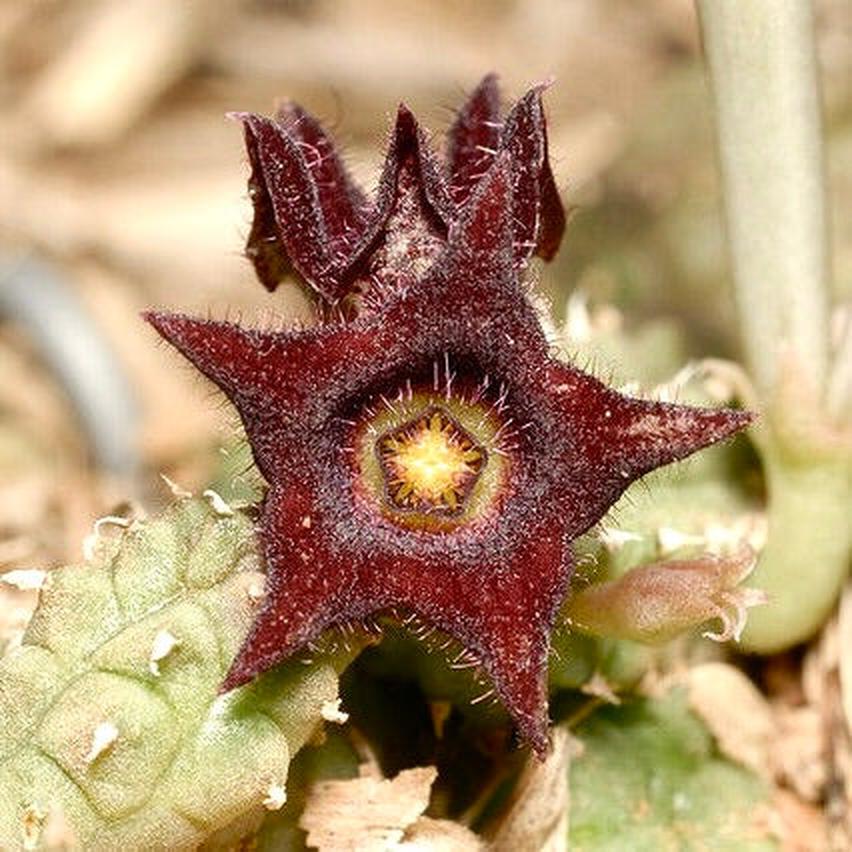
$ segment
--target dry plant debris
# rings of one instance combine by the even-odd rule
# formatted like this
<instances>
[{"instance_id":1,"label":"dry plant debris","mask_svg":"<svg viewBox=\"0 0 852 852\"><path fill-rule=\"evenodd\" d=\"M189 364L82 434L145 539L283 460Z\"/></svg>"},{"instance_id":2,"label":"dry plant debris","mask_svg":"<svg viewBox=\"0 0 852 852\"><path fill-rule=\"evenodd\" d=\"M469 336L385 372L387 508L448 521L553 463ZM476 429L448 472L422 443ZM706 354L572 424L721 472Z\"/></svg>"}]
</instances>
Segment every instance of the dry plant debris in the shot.
<instances>
[{"instance_id":1,"label":"dry plant debris","mask_svg":"<svg viewBox=\"0 0 852 852\"><path fill-rule=\"evenodd\" d=\"M310 790L300 824L308 833L307 843L323 852L382 852L399 849L450 849L465 852L481 849L481 844L474 834L458 824L447 820L437 820L422 816L428 805L431 788L438 771L433 767L421 767L404 770L392 779L383 779L370 775L355 779L319 782Z\"/></svg>"}]
</instances>

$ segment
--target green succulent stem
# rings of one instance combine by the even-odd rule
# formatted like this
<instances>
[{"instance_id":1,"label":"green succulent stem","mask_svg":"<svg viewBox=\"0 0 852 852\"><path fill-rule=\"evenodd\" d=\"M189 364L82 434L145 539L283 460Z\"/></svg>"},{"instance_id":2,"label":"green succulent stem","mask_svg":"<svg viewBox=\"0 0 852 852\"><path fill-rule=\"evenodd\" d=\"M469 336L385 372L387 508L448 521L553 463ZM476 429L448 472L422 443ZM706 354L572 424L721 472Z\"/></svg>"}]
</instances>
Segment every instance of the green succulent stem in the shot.
<instances>
[{"instance_id":1,"label":"green succulent stem","mask_svg":"<svg viewBox=\"0 0 852 852\"><path fill-rule=\"evenodd\" d=\"M741 642L745 649L759 653L770 653L782 650L808 637L817 631L831 612L846 578L852 541L852 522L849 515L852 502L852 470L834 459L798 462L785 457L777 447L769 447L763 453L764 472L771 497L769 509L767 544L749 581L750 585L766 592L768 599L767 605L751 611Z\"/></svg>"},{"instance_id":2,"label":"green succulent stem","mask_svg":"<svg viewBox=\"0 0 852 852\"><path fill-rule=\"evenodd\" d=\"M842 348L831 364L829 324L830 303L829 256L822 128L812 9L809 0L696 0L714 101L723 192L734 283L746 363L761 408L762 422L756 435L763 462L768 495L769 539L750 582L768 594L770 603L751 615L742 642L747 651L776 652L811 637L825 620L848 573L852 535L849 507L852 503L852 423L843 423L845 386Z\"/></svg>"},{"instance_id":3,"label":"green succulent stem","mask_svg":"<svg viewBox=\"0 0 852 852\"><path fill-rule=\"evenodd\" d=\"M823 391L828 371L829 343L828 243L821 116L811 4L804 0L697 0L716 114L716 124L735 291L748 369L762 398L770 398L777 384L780 358L785 346L793 349L798 360L807 365L810 380Z\"/></svg>"},{"instance_id":4,"label":"green succulent stem","mask_svg":"<svg viewBox=\"0 0 852 852\"><path fill-rule=\"evenodd\" d=\"M255 831L267 812L283 806L290 761L325 723L324 707L337 699L338 675L362 647L360 639L315 658L309 666L293 659L238 690L219 697L218 687L258 608L264 585L251 516L238 511L222 513L203 500L181 499L158 518L135 522L117 538L100 538L87 564L54 569L45 579L38 606L20 646L0 657L0 849L47 849L50 820L60 821L74 839L74 848L113 850L132 848L228 848Z\"/></svg>"}]
</instances>

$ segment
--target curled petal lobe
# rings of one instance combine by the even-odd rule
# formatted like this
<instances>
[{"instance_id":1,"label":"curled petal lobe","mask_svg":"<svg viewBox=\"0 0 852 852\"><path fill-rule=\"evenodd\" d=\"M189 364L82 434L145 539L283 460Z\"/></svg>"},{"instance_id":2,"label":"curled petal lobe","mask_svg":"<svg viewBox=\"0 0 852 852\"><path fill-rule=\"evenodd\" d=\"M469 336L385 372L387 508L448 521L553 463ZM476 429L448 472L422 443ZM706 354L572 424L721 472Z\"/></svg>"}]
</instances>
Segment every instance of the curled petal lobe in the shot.
<instances>
[{"instance_id":1,"label":"curled petal lobe","mask_svg":"<svg viewBox=\"0 0 852 852\"><path fill-rule=\"evenodd\" d=\"M296 104L285 102L280 105L274 121L246 113L233 114L244 126L247 149L252 170L249 182L249 192L254 208L254 217L246 252L264 286L271 291L293 270L310 286L329 299L338 298L338 268L345 266L370 217L370 205L347 171L332 141L316 119Z\"/></svg>"},{"instance_id":2,"label":"curled petal lobe","mask_svg":"<svg viewBox=\"0 0 852 852\"><path fill-rule=\"evenodd\" d=\"M246 251L263 286L273 291L285 277L296 276L316 294L320 317L330 321L354 318L360 311L380 309L390 294L423 277L447 245L448 235L501 151L510 158L513 181L513 253L517 267L524 267L533 253L551 260L561 241L566 219L547 158L546 126L541 103L542 86L534 87L502 120L496 75L489 74L480 83L460 111L448 134L447 165L442 164L433 152L426 135L406 106L400 104L375 198L370 201L350 177L333 142L317 120L297 104L284 101L273 120L246 113L233 114L243 123L251 171L248 188L255 211Z\"/></svg>"},{"instance_id":3,"label":"curled petal lobe","mask_svg":"<svg viewBox=\"0 0 852 852\"><path fill-rule=\"evenodd\" d=\"M279 106L275 117L279 125L294 138L301 149L307 167L314 181L326 231L332 244L332 254L340 256L339 263L350 254L358 237L369 219L370 205L363 192L352 180L333 142L317 120L299 105L291 102L284 102Z\"/></svg>"},{"instance_id":4,"label":"curled petal lobe","mask_svg":"<svg viewBox=\"0 0 852 852\"><path fill-rule=\"evenodd\" d=\"M447 155L450 178L450 193L455 204L460 207L466 202L476 185L488 170L496 155L501 131L500 98L496 74L488 74L478 85L461 109L448 133L448 146Z\"/></svg>"},{"instance_id":5,"label":"curled petal lobe","mask_svg":"<svg viewBox=\"0 0 852 852\"><path fill-rule=\"evenodd\" d=\"M544 84L533 88L519 101L507 116L500 139L500 149L509 152L513 166L513 210L515 221L514 240L516 263L524 265L532 254L537 253L547 260L553 257L561 242L565 226L565 216L549 163L546 125L541 98Z\"/></svg>"},{"instance_id":6,"label":"curled petal lobe","mask_svg":"<svg viewBox=\"0 0 852 852\"><path fill-rule=\"evenodd\" d=\"M251 168L248 184L248 192L253 208L253 218L250 232L246 242L245 253L251 263L260 282L268 291L274 291L282 280L293 272L287 249L280 233L276 219L271 196L267 189L261 161L261 154L257 140L248 123L244 121L244 131L246 148ZM234 114L233 118L246 119L242 114Z\"/></svg>"},{"instance_id":7,"label":"curled petal lobe","mask_svg":"<svg viewBox=\"0 0 852 852\"><path fill-rule=\"evenodd\" d=\"M400 105L389 148L381 176L373 216L350 260L347 275L366 288L372 286L383 294L422 276L446 244L447 230L454 217L454 208L440 168L416 119L405 105Z\"/></svg>"},{"instance_id":8,"label":"curled petal lobe","mask_svg":"<svg viewBox=\"0 0 852 852\"><path fill-rule=\"evenodd\" d=\"M567 222L565 212L550 164L546 135L545 138L545 151L543 165L539 180L539 196L540 218L536 252L545 261L551 261L555 256L562 242Z\"/></svg>"},{"instance_id":9,"label":"curled petal lobe","mask_svg":"<svg viewBox=\"0 0 852 852\"><path fill-rule=\"evenodd\" d=\"M316 184L302 149L295 138L272 120L254 114L242 113L234 116L243 122L252 173L249 186L255 209L255 218L249 238L247 251L267 289L274 289L279 282L274 276L291 266L301 278L325 298L333 298L335 294L334 258Z\"/></svg>"}]
</instances>

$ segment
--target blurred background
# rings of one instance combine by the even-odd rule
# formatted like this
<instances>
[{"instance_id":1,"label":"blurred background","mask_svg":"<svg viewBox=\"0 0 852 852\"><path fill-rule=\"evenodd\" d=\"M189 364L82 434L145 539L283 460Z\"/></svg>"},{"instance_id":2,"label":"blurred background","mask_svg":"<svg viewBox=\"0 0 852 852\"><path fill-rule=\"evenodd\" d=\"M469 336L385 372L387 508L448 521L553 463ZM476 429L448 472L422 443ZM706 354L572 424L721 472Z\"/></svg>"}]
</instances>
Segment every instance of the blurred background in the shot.
<instances>
[{"instance_id":1,"label":"blurred background","mask_svg":"<svg viewBox=\"0 0 852 852\"><path fill-rule=\"evenodd\" d=\"M306 318L310 309L296 289L265 293L241 253L251 216L245 186L248 170L240 129L223 117L228 110L272 111L279 96L297 100L332 126L355 175L368 187L374 186L395 105L403 98L432 132L436 148L462 99L489 69L500 73L507 103L532 83L554 75L547 99L555 173L574 218L557 262L537 273L560 322L570 293L584 292L594 304L616 305L629 327L672 317L688 328L688 354L738 355L718 199L709 97L690 0L495 0L487 3L398 0L3 0L0 15L0 570L74 562L94 518L169 499L160 471L191 490L238 473L247 456L233 447L234 420L219 398L139 320L139 310L155 305L267 324L275 317ZM852 199L852 5L846 0L817 0L818 46L823 75L834 236L834 279L838 288L852 289L852 217L840 215ZM25 617L12 606L0 606L0 621Z\"/></svg>"}]
</instances>

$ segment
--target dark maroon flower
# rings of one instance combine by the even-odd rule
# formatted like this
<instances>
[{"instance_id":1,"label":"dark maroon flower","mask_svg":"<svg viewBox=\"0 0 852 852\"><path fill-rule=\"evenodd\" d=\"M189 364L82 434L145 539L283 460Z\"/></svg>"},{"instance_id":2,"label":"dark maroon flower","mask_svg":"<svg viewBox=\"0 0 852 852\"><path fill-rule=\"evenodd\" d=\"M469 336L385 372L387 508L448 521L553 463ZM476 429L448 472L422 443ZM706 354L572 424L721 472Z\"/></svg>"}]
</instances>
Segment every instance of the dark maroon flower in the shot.
<instances>
[{"instance_id":1,"label":"dark maroon flower","mask_svg":"<svg viewBox=\"0 0 852 852\"><path fill-rule=\"evenodd\" d=\"M273 291L287 273L294 273L318 295L324 314L336 306L351 314L348 297L369 292L368 305L380 302L388 292L421 277L445 246L448 234L477 185L501 150L509 156L512 183L512 232L514 264L522 268L534 252L549 260L556 253L565 227L565 217L548 160L546 126L541 101L543 86L533 87L502 120L496 77L488 74L473 92L448 133L447 166L437 160L414 116L404 105L400 105L375 200L369 201L354 184L327 134L313 117L294 104L284 104L273 119L246 113L233 114L243 122L251 169L249 188L255 214L246 250L263 285Z\"/></svg>"},{"instance_id":2,"label":"dark maroon flower","mask_svg":"<svg viewBox=\"0 0 852 852\"><path fill-rule=\"evenodd\" d=\"M268 332L159 312L147 314L151 324L227 394L242 418L259 468L269 485L260 520L262 545L268 567L267 598L222 688L239 686L307 645L329 627L360 621L379 611L409 611L460 641L482 664L522 734L542 756L547 748L546 670L552 629L572 571L571 541L598 521L629 484L647 472L731 435L749 422L750 414L729 410L707 410L625 397L573 366L553 359L535 312L518 283L517 207L530 204L525 192L517 199L519 174L527 174L509 150L497 157L484 177L463 178L463 167L473 157L455 150L456 193L468 193L461 216L447 224L447 245L423 276L388 294L381 308L344 323L329 323L294 332ZM456 145L480 145L476 133L455 130ZM487 84L467 110L493 114L476 100L491 95Z\"/></svg>"}]
</instances>

